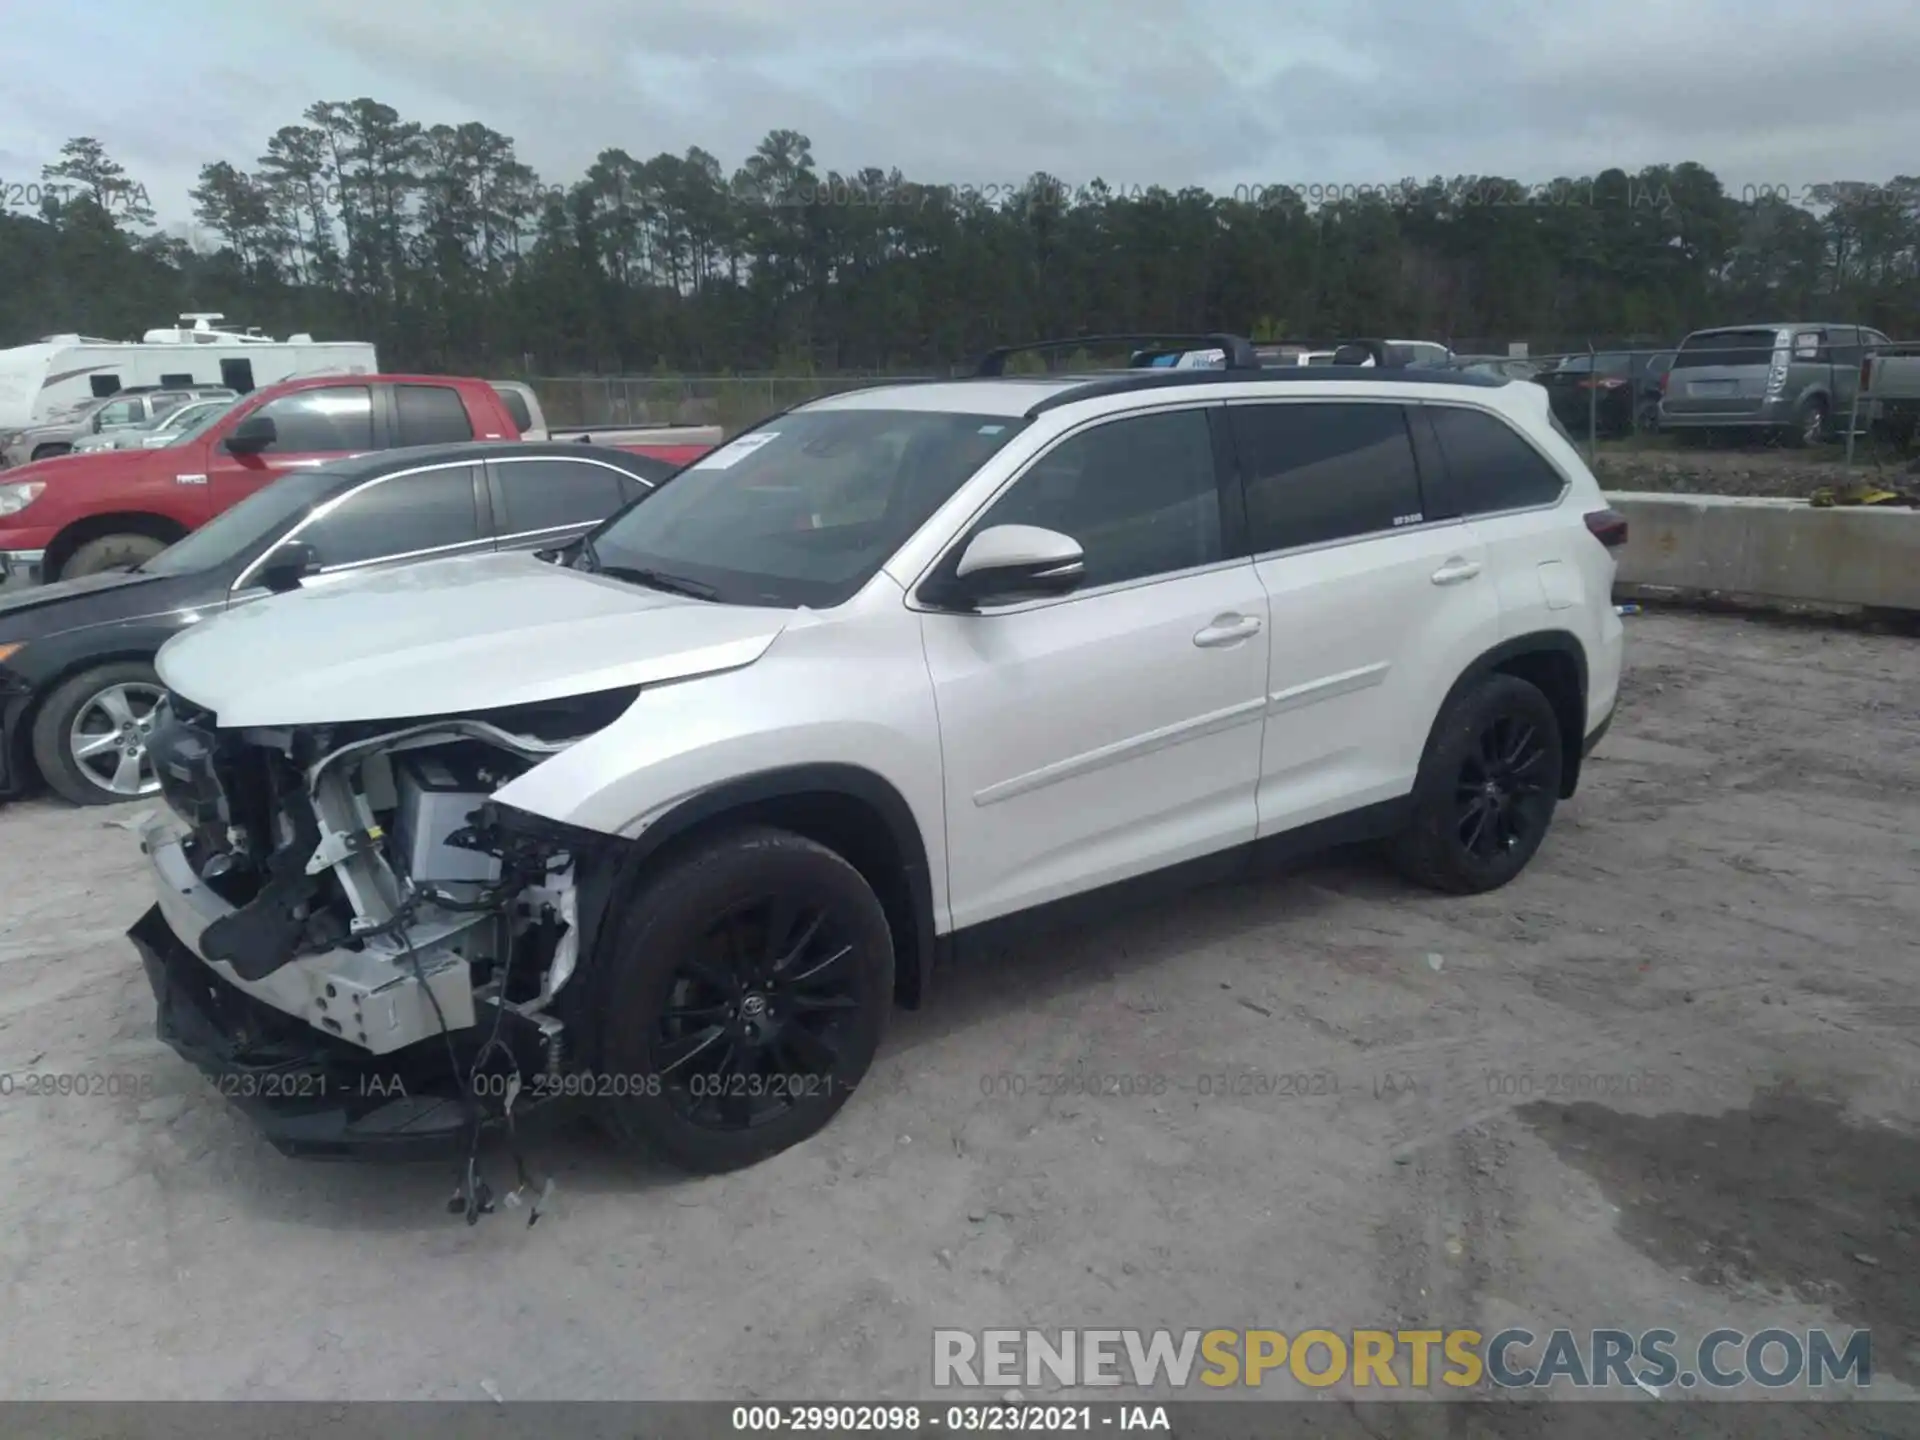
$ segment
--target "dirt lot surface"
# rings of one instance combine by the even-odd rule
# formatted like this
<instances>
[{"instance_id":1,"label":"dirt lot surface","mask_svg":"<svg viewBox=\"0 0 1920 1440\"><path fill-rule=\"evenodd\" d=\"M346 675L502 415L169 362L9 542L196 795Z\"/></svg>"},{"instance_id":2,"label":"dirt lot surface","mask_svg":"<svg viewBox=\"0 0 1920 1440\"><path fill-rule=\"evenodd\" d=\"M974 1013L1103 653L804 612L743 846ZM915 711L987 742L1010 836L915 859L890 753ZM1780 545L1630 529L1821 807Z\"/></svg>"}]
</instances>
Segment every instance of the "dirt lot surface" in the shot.
<instances>
[{"instance_id":1,"label":"dirt lot surface","mask_svg":"<svg viewBox=\"0 0 1920 1440\"><path fill-rule=\"evenodd\" d=\"M1354 856L1034 945L946 978L927 1010L897 1016L871 1083L816 1140L745 1173L692 1181L617 1157L589 1133L537 1136L529 1158L559 1179L553 1212L532 1229L506 1211L469 1228L445 1212L451 1165L381 1168L282 1160L152 1035L152 1000L122 931L149 902L127 814L32 803L0 813L0 1072L16 1077L0 1106L0 1395L15 1398L353 1398L930 1397L933 1327L1441 1327L1668 1326L1689 1343L1714 1327L1872 1329L1875 1396L1909 1397L1920 1382L1920 885L1920 647L1910 640L1723 618L1648 613L1631 619L1624 711L1532 868L1505 891L1465 900L1416 893ZM21 1076L151 1076L148 1096L26 1096ZM1570 1433L1517 1412L1497 1433ZM1696 1406L1675 1434L1711 1433Z\"/></svg>"}]
</instances>

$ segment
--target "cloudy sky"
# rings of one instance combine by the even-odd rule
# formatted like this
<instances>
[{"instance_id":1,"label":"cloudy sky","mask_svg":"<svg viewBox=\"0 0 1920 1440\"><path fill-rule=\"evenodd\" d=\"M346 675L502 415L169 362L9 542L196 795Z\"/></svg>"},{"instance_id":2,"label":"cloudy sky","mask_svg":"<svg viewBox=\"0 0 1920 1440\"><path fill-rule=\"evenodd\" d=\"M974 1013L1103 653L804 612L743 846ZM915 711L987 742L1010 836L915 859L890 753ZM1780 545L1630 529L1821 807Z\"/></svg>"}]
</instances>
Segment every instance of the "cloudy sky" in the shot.
<instances>
[{"instance_id":1,"label":"cloudy sky","mask_svg":"<svg viewBox=\"0 0 1920 1440\"><path fill-rule=\"evenodd\" d=\"M314 99L372 96L425 123L480 120L509 134L545 180L568 182L609 145L643 156L700 144L731 170L771 127L808 134L822 169L897 165L912 178L1002 188L1044 169L1072 186L1103 177L1112 186L1390 183L1411 175L1499 174L1529 181L1694 158L1739 187L1885 179L1920 167L1910 142L1920 131L1920 6L1909 0L1039 0L305 0L270 6L251 0L89 0L89 5L16 6L8 18L6 79L0 94L0 197L13 201L69 136L93 134L146 186L164 221L188 219L187 189L205 160L251 167L269 134Z\"/></svg>"}]
</instances>

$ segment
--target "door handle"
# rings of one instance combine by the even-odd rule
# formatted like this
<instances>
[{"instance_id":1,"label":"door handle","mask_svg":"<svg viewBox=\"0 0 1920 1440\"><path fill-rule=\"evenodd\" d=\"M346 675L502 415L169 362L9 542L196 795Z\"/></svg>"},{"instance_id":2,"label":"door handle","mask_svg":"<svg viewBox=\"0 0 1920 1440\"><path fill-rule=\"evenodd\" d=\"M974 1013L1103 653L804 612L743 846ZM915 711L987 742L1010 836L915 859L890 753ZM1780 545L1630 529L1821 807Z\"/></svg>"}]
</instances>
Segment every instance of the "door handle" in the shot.
<instances>
[{"instance_id":1,"label":"door handle","mask_svg":"<svg viewBox=\"0 0 1920 1440\"><path fill-rule=\"evenodd\" d=\"M1195 634L1192 641L1198 648L1213 648L1227 646L1248 638L1260 631L1262 623L1258 617L1228 614L1216 617L1212 623Z\"/></svg>"},{"instance_id":2,"label":"door handle","mask_svg":"<svg viewBox=\"0 0 1920 1440\"><path fill-rule=\"evenodd\" d=\"M1478 561L1456 557L1449 560L1433 573L1431 580L1436 585L1448 585L1460 583L1475 577L1482 571L1482 564Z\"/></svg>"}]
</instances>

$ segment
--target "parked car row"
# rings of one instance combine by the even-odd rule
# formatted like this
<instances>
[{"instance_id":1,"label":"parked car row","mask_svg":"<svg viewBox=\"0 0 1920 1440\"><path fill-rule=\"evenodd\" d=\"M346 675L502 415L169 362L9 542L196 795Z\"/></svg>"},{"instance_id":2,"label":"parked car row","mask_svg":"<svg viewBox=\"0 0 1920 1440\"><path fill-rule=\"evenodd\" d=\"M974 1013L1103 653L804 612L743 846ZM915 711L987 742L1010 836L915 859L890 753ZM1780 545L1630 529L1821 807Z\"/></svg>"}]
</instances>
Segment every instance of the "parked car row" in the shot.
<instances>
[{"instance_id":1,"label":"parked car row","mask_svg":"<svg viewBox=\"0 0 1920 1440\"><path fill-rule=\"evenodd\" d=\"M166 430L131 433L125 446L27 463L0 476L0 576L33 582L75 578L139 564L282 474L356 454L404 447L550 435L536 398L522 386L447 376L328 375L292 379L205 407ZM602 442L677 465L700 456L721 439L717 426L603 432Z\"/></svg>"},{"instance_id":2,"label":"parked car row","mask_svg":"<svg viewBox=\"0 0 1920 1440\"><path fill-rule=\"evenodd\" d=\"M1843 438L1850 423L1903 443L1911 436L1920 399L1920 359L1876 329L1855 324L1772 322L1695 330L1670 351L1610 351L1562 356L1532 376L1549 391L1554 414L1573 434L1606 437L1657 430L1673 433L1684 442L1754 439L1800 447Z\"/></svg>"},{"instance_id":3,"label":"parked car row","mask_svg":"<svg viewBox=\"0 0 1920 1440\"><path fill-rule=\"evenodd\" d=\"M295 587L316 590L401 562L502 550L539 550L563 546L658 486L678 467L670 461L600 446L492 441L389 450L288 472L251 492L176 543L121 568L0 595L0 795L17 794L37 778L75 804L112 803L158 789L147 749L162 691L152 660L167 638L208 617Z\"/></svg>"}]
</instances>

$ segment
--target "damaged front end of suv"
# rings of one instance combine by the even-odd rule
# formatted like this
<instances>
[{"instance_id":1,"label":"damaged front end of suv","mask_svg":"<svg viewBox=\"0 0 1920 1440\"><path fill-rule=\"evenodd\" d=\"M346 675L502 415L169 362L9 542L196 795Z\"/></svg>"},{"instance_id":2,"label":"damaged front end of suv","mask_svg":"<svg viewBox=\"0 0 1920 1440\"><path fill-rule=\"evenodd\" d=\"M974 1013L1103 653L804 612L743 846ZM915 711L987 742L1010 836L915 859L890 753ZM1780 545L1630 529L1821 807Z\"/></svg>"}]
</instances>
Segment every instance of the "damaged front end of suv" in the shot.
<instances>
[{"instance_id":1,"label":"damaged front end of suv","mask_svg":"<svg viewBox=\"0 0 1920 1440\"><path fill-rule=\"evenodd\" d=\"M158 901L130 931L158 998L160 1035L256 1120L286 1154L417 1153L469 1144L482 1128L571 1095L566 1079L583 1013L578 972L619 865L622 841L522 812L489 798L503 786L615 720L633 702L636 687L468 715L330 725L222 728L214 715L175 695L149 746L167 807L143 823L140 840L155 873Z\"/></svg>"}]
</instances>

